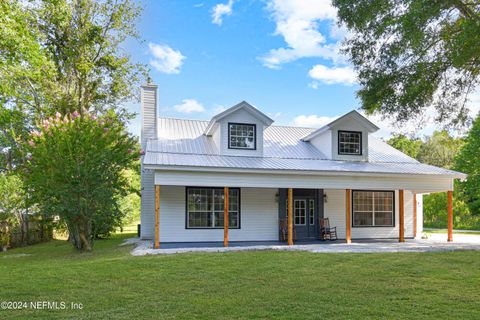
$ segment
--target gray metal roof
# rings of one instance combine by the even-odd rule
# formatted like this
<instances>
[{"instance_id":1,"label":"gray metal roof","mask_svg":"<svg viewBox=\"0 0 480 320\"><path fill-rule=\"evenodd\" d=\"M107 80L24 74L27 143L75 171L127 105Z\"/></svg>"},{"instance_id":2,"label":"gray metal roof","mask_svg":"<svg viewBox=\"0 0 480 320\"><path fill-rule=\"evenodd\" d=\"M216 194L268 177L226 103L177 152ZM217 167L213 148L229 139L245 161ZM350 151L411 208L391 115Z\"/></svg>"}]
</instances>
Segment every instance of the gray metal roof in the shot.
<instances>
[{"instance_id":1,"label":"gray metal roof","mask_svg":"<svg viewBox=\"0 0 480 320\"><path fill-rule=\"evenodd\" d=\"M309 142L302 141L303 138L317 129L271 125L264 130L264 157L232 156L221 155L212 138L204 135L204 130L208 125L208 121L160 118L158 122L158 139L148 141L146 153L144 160L144 165L201 167L243 169L317 171L371 173L446 175L464 178L465 175L454 171L423 164L395 149L379 139L369 136L369 162L340 161L330 160Z\"/></svg>"}]
</instances>

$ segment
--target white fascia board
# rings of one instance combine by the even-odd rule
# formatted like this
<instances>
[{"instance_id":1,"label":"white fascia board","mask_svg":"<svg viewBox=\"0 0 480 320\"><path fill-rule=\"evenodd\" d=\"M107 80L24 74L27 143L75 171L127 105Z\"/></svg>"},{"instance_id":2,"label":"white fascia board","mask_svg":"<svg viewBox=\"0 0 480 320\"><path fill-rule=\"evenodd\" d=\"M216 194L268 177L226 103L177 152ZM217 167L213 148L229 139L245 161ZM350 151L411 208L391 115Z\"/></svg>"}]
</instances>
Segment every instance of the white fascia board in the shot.
<instances>
[{"instance_id":1,"label":"white fascia board","mask_svg":"<svg viewBox=\"0 0 480 320\"><path fill-rule=\"evenodd\" d=\"M372 133L378 131L379 127L355 110L353 110L342 116L322 127L316 130L308 135L301 140L305 141L309 141L318 136L326 131L334 128L349 118L354 118L355 121L359 122L362 126L366 128L368 132Z\"/></svg>"},{"instance_id":2,"label":"white fascia board","mask_svg":"<svg viewBox=\"0 0 480 320\"><path fill-rule=\"evenodd\" d=\"M244 109L262 122L267 126L269 126L275 121L245 101L243 101L230 108L214 116L210 121L207 127L204 132L205 135L210 136L212 135L216 126L215 126L218 122L220 120L240 109Z\"/></svg>"},{"instance_id":3,"label":"white fascia board","mask_svg":"<svg viewBox=\"0 0 480 320\"><path fill-rule=\"evenodd\" d=\"M459 179L463 179L463 174L425 174L393 173L369 172L367 171L363 172L341 171L322 171L300 170L283 170L249 169L228 168L216 167L206 167L184 166L169 166L145 165L144 168L149 170L170 171L208 172L231 173L236 173L240 174L245 173L271 174L304 175L331 176L346 176L367 177L371 176L384 177L389 177L393 178L398 177L419 177L438 178Z\"/></svg>"},{"instance_id":4,"label":"white fascia board","mask_svg":"<svg viewBox=\"0 0 480 320\"><path fill-rule=\"evenodd\" d=\"M298 188L349 189L372 190L409 190L420 193L431 192L443 192L453 190L453 179L444 177L433 177L429 178L417 176L406 176L402 177L398 176L394 179L384 176L373 176L363 177L340 175L316 175L300 174L294 175L282 174L238 173L206 172L190 171L155 170L155 184L160 185L191 186L220 187L228 186L232 187L251 188Z\"/></svg>"}]
</instances>

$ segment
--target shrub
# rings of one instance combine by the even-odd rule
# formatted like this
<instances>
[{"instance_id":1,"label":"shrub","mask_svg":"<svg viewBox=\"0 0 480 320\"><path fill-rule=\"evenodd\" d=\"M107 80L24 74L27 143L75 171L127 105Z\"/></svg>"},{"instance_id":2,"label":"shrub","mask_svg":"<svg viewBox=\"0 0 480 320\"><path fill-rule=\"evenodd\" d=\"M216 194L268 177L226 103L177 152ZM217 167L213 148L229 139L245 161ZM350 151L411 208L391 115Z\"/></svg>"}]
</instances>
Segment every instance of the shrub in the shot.
<instances>
[{"instance_id":1,"label":"shrub","mask_svg":"<svg viewBox=\"0 0 480 320\"><path fill-rule=\"evenodd\" d=\"M127 133L124 123L112 112L99 117L84 110L80 113L76 112L63 116L57 112L56 118L45 119L39 126L39 130L33 132L26 148L28 152L25 170L25 180L32 192L32 201L38 204L42 213L52 216L58 215L66 225L73 245L79 250L91 250L95 236L107 235L120 225L125 212L121 209L120 202L123 197L130 193L128 180L125 176L125 171L132 167L140 154L135 139Z\"/></svg>"}]
</instances>

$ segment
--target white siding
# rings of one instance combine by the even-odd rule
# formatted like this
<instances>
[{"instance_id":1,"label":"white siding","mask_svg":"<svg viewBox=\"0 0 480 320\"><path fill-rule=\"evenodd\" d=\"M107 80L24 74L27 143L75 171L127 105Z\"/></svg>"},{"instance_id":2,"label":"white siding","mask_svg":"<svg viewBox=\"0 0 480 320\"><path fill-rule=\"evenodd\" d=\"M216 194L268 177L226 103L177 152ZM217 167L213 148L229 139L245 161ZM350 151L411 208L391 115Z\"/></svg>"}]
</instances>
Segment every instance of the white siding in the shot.
<instances>
[{"instance_id":1,"label":"white siding","mask_svg":"<svg viewBox=\"0 0 480 320\"><path fill-rule=\"evenodd\" d=\"M229 229L229 241L251 241L278 240L278 204L275 200L276 189L241 188L241 229ZM223 241L223 229L185 229L186 218L185 187L181 186L160 186L160 242L190 242ZM142 221L142 228L144 223L152 226L154 217L152 216L149 221Z\"/></svg>"},{"instance_id":2,"label":"white siding","mask_svg":"<svg viewBox=\"0 0 480 320\"><path fill-rule=\"evenodd\" d=\"M141 158L141 214L141 237L145 239L153 237L154 231L154 226L152 222L154 218L154 170L145 170L143 163L144 157L143 155ZM141 87L141 113L142 117L141 138L141 147L145 150L147 140L156 138L157 130L157 86L148 84Z\"/></svg>"},{"instance_id":3,"label":"white siding","mask_svg":"<svg viewBox=\"0 0 480 320\"><path fill-rule=\"evenodd\" d=\"M331 136L332 140L332 158L335 160L368 161L368 132L366 128L359 123L353 119L349 118L344 120L333 128ZM358 156L354 155L338 155L338 130L343 131L358 131L362 132L362 155Z\"/></svg>"},{"instance_id":4,"label":"white siding","mask_svg":"<svg viewBox=\"0 0 480 320\"><path fill-rule=\"evenodd\" d=\"M149 239L153 238L154 234L154 221L155 201L154 178L154 170L144 170L142 164L141 169L141 239Z\"/></svg>"},{"instance_id":5,"label":"white siding","mask_svg":"<svg viewBox=\"0 0 480 320\"><path fill-rule=\"evenodd\" d=\"M316 137L311 140L310 139L310 143L324 154L326 155L327 159L332 159L332 132L331 130L327 130L327 131Z\"/></svg>"},{"instance_id":6,"label":"white siding","mask_svg":"<svg viewBox=\"0 0 480 320\"><path fill-rule=\"evenodd\" d=\"M327 189L323 191L327 196L327 203L324 204L324 217L329 219L331 227L337 227L338 237L341 239L345 239L346 218L346 208L345 197L346 193L344 189ZM373 228L363 227L359 228L351 227L351 239L378 238L399 238L399 202L398 191L395 191L395 227L371 227ZM405 205L405 211L404 215L405 219L405 227L404 234L406 238L413 238L413 193L409 191L404 191Z\"/></svg>"},{"instance_id":7,"label":"white siding","mask_svg":"<svg viewBox=\"0 0 480 320\"><path fill-rule=\"evenodd\" d=\"M147 140L157 138L157 85L145 85L141 87L141 116L142 120L141 133L141 146L145 149Z\"/></svg>"},{"instance_id":8,"label":"white siding","mask_svg":"<svg viewBox=\"0 0 480 320\"><path fill-rule=\"evenodd\" d=\"M215 130L218 130L220 134L220 139L216 139L221 144L218 147L222 155L247 156L263 156L263 140L264 124L259 119L255 117L250 113L242 109L240 109L220 120L218 128ZM229 143L228 138L228 123L236 123L255 124L256 128L256 150L229 149L228 147Z\"/></svg>"},{"instance_id":9,"label":"white siding","mask_svg":"<svg viewBox=\"0 0 480 320\"><path fill-rule=\"evenodd\" d=\"M421 238L423 231L423 195L421 194L417 194L417 238Z\"/></svg>"}]
</instances>

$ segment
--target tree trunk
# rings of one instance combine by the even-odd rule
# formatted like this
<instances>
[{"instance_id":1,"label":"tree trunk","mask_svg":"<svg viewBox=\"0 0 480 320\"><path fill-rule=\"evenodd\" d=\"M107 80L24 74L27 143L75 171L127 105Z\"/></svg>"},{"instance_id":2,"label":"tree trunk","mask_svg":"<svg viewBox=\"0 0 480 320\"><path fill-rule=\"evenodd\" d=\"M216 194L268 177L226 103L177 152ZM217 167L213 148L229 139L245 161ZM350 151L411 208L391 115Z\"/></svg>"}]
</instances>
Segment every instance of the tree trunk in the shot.
<instances>
[{"instance_id":1,"label":"tree trunk","mask_svg":"<svg viewBox=\"0 0 480 320\"><path fill-rule=\"evenodd\" d=\"M91 221L87 219L81 218L76 221L71 223L67 223L69 231L69 236L73 245L77 250L84 251L92 251L92 234Z\"/></svg>"},{"instance_id":2,"label":"tree trunk","mask_svg":"<svg viewBox=\"0 0 480 320\"><path fill-rule=\"evenodd\" d=\"M27 246L29 242L28 235L29 235L28 230L28 214L24 213L22 213L18 216L20 217L20 222L21 238L21 242L22 246Z\"/></svg>"},{"instance_id":3,"label":"tree trunk","mask_svg":"<svg viewBox=\"0 0 480 320\"><path fill-rule=\"evenodd\" d=\"M9 248L10 240L10 234L9 229L8 222L0 222L0 235L1 241L0 245L3 252L7 251L8 246Z\"/></svg>"}]
</instances>

